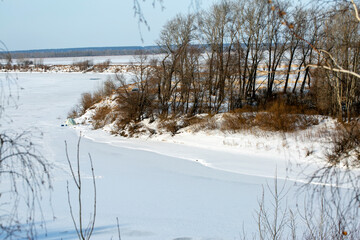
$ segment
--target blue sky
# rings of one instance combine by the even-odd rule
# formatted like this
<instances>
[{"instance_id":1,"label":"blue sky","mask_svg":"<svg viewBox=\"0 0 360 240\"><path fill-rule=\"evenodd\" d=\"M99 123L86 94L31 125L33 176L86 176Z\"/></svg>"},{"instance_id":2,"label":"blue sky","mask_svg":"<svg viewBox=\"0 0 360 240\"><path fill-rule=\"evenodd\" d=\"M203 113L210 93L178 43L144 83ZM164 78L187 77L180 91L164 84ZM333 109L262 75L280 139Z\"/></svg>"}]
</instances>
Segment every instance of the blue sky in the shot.
<instances>
[{"instance_id":1,"label":"blue sky","mask_svg":"<svg viewBox=\"0 0 360 240\"><path fill-rule=\"evenodd\" d=\"M165 0L164 5L166 9L162 11L160 5L152 6L152 0L141 1L143 10L151 28L149 33L143 25L142 31L144 42L141 41L137 20L134 16L133 5L133 0L1 0L0 5L0 38L6 45L9 50L22 50L56 48L90 47L113 46L121 46L154 45L162 26L167 21L180 12L185 13L192 11L191 4L193 0ZM202 8L211 5L212 0L202 0Z\"/></svg>"}]
</instances>

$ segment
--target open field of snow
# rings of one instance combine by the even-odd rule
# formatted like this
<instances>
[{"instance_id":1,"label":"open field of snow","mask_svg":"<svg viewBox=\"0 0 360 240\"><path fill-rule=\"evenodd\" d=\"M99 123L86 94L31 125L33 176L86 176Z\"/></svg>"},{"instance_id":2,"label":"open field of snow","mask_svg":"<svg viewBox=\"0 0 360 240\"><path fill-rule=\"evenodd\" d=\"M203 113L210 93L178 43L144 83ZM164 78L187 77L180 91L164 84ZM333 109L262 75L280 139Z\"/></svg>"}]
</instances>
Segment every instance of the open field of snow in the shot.
<instances>
[{"instance_id":1,"label":"open field of snow","mask_svg":"<svg viewBox=\"0 0 360 240\"><path fill-rule=\"evenodd\" d=\"M109 74L53 73L14 73L10 76L17 79L18 89L12 83L12 90L20 96L16 107L8 106L5 113L7 117L2 119L1 128L16 130L32 130L39 138L33 139L45 157L55 165L52 173L54 189L51 195L52 207L48 203L48 197L44 198L43 209L47 227L47 235L42 234L39 239L78 239L72 224L67 202L66 182L72 179L66 162L64 140L68 143L70 156L74 162L76 153L76 144L80 131L83 136L80 149L84 185L85 202L91 210L92 199L91 180L87 153L93 157L98 191L98 210L93 239L117 239L116 217L119 218L122 239L135 240L139 239L160 240L164 239L191 240L238 239L243 228L249 233L256 231L255 213L262 190L262 186L268 184L272 187L276 171L281 185L288 177L289 197L288 206L293 207L303 201L295 184L302 169L309 166L313 170L315 165L309 165L304 155L305 146L317 148L317 143L299 143L295 140L285 141L284 136L256 137L247 134L235 135L221 133L209 135L202 133L194 135L185 132L174 138L164 135L153 138L130 139L112 136L101 130L92 131L88 126L60 127L66 118L68 112L78 101L82 92L93 90L108 78ZM287 151L282 149L287 143L295 147ZM1 80L6 79L6 73L1 73Z\"/></svg>"}]
</instances>

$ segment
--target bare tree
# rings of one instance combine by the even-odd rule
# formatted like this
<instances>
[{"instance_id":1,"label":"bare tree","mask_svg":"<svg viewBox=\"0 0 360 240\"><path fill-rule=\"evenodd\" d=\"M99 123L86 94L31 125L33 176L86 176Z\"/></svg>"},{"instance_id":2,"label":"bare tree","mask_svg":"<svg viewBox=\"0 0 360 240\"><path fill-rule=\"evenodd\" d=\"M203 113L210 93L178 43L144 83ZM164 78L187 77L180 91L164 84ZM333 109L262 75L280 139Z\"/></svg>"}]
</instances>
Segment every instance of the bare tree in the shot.
<instances>
[{"instance_id":1,"label":"bare tree","mask_svg":"<svg viewBox=\"0 0 360 240\"><path fill-rule=\"evenodd\" d=\"M238 74L239 78L238 83L238 94L235 106L237 108L242 107L244 103L254 101L256 98L256 94L259 87L257 84L259 65L264 60L264 49L263 44L265 37L266 30L265 19L267 15L263 14L267 4L261 0L257 0L252 3L248 1L239 1L238 6L239 10L238 17L235 19L238 33L237 38L236 48L238 60L237 62L238 66Z\"/></svg>"},{"instance_id":2,"label":"bare tree","mask_svg":"<svg viewBox=\"0 0 360 240\"><path fill-rule=\"evenodd\" d=\"M154 67L150 64L151 60L143 52L139 52L135 59L138 64L133 64L129 70L135 74L130 81L126 79L121 75L116 75L116 79L120 82L120 88L118 88L116 92L117 96L117 101L119 109L121 112L121 116L118 120L120 125L126 125L132 121L137 122L142 120L146 118L153 118L154 109L157 105L154 101L155 96L156 92L156 82L153 77L154 73Z\"/></svg>"},{"instance_id":3,"label":"bare tree","mask_svg":"<svg viewBox=\"0 0 360 240\"><path fill-rule=\"evenodd\" d=\"M311 42L303 38L295 28L298 23L291 20L286 16L286 10L276 2L269 1L272 11L278 14L281 18L285 26L290 30L289 32L310 46L317 55L317 62L307 64L305 69L322 69L332 92L332 112L342 121L350 121L354 103L359 101L355 93L360 78L359 69L358 52L359 48L357 46L359 42L359 16L357 3L353 0L348 1L332 1L318 1L325 6L324 10L318 12L321 16L321 21L323 24L320 30L321 34L318 42Z\"/></svg>"},{"instance_id":4,"label":"bare tree","mask_svg":"<svg viewBox=\"0 0 360 240\"><path fill-rule=\"evenodd\" d=\"M263 188L262 197L259 201L259 208L256 213L257 222L258 226L258 231L259 239L263 240L266 239L279 240L284 238L284 232L288 219L288 209L285 203L287 194L285 187L285 183L279 188L278 183L277 177L275 177L274 182L274 189L271 189L268 184L267 186L272 198L271 209L268 209L265 204L265 191Z\"/></svg>"},{"instance_id":5,"label":"bare tree","mask_svg":"<svg viewBox=\"0 0 360 240\"><path fill-rule=\"evenodd\" d=\"M230 73L229 69L230 65L230 54L232 50L236 32L234 18L232 8L232 4L228 1L221 1L220 3L213 5L209 11L204 11L199 23L202 38L204 44L208 44L209 48L207 52L208 78L206 86L208 89L209 94L208 99L208 104L209 112L219 112L225 100L225 87L226 83L230 78Z\"/></svg>"},{"instance_id":6,"label":"bare tree","mask_svg":"<svg viewBox=\"0 0 360 240\"><path fill-rule=\"evenodd\" d=\"M195 28L194 21L194 15L189 15L185 16L181 15L177 15L175 18L166 23L161 32L159 39L157 43L165 54L165 56L162 60L158 69L162 72L158 75L158 97L161 107L161 113L166 116L171 108L174 114L179 107L183 107L186 102L186 97L189 93L189 88L191 80L187 78L190 75L186 73L186 68L189 59L188 55L191 43L193 41Z\"/></svg>"}]
</instances>

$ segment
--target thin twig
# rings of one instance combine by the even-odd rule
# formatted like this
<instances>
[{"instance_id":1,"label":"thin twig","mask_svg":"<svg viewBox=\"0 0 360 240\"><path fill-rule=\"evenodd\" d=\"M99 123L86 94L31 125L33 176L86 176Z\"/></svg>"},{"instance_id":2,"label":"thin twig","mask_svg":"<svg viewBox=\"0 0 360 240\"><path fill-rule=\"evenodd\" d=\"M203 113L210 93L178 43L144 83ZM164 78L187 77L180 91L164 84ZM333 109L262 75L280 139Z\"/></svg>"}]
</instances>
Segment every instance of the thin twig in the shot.
<instances>
[{"instance_id":1,"label":"thin twig","mask_svg":"<svg viewBox=\"0 0 360 240\"><path fill-rule=\"evenodd\" d=\"M73 223L79 239L81 239L78 227L77 226L73 212L72 207L71 201L70 198L69 184L67 180L67 189L68 203L71 216Z\"/></svg>"},{"instance_id":2,"label":"thin twig","mask_svg":"<svg viewBox=\"0 0 360 240\"><path fill-rule=\"evenodd\" d=\"M96 184L94 170L92 158L90 154L88 154L89 156L90 161L91 165L92 178L93 182L94 194L93 212L93 216L92 223L88 237L90 240L90 236L91 236L94 229L95 222L96 216L97 197L96 186Z\"/></svg>"},{"instance_id":3,"label":"thin twig","mask_svg":"<svg viewBox=\"0 0 360 240\"><path fill-rule=\"evenodd\" d=\"M119 240L121 240L121 236L119 222L118 217L116 217L117 223L118 234Z\"/></svg>"},{"instance_id":4,"label":"thin twig","mask_svg":"<svg viewBox=\"0 0 360 240\"><path fill-rule=\"evenodd\" d=\"M68 163L68 164L70 168L73 179L75 184L76 184L77 188L79 188L79 185L76 179L75 174L73 170L72 165L70 161L70 159L68 153L67 143L65 140L65 150L66 156Z\"/></svg>"}]
</instances>

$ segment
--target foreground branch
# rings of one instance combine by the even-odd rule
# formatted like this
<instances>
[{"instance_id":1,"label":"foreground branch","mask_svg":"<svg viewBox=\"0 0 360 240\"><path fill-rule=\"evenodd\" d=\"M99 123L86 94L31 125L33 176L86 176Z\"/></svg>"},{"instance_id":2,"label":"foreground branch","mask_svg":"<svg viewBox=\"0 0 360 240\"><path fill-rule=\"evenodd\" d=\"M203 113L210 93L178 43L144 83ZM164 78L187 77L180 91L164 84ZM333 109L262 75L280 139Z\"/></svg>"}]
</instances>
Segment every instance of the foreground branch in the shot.
<instances>
[{"instance_id":1,"label":"foreground branch","mask_svg":"<svg viewBox=\"0 0 360 240\"><path fill-rule=\"evenodd\" d=\"M76 219L72 205L71 200L69 187L69 183L67 183L67 187L68 203L70 212L74 227L77 233L79 239L84 240L88 240L90 239L94 229L96 216L96 206L97 202L96 197L97 197L96 188L96 184L94 170L93 163L90 153L89 156L89 161L90 159L92 178L94 195L93 206L93 212L88 224L86 228L84 228L83 217L83 209L82 190L83 188L81 179L80 158L80 147L81 133L77 145L77 153L76 162L77 168L75 172L69 157L67 148L67 144L65 141L65 148L67 161L69 165L72 178L77 190L78 198L78 221Z\"/></svg>"}]
</instances>

